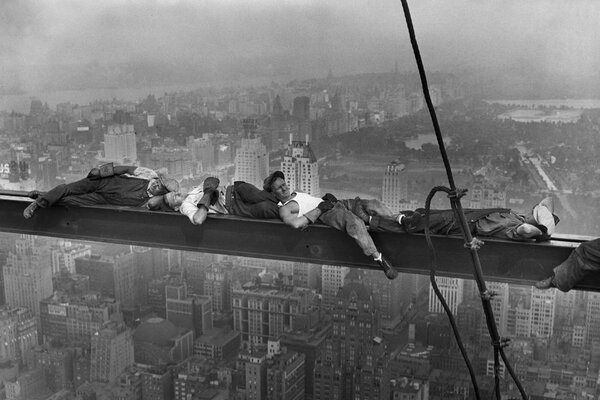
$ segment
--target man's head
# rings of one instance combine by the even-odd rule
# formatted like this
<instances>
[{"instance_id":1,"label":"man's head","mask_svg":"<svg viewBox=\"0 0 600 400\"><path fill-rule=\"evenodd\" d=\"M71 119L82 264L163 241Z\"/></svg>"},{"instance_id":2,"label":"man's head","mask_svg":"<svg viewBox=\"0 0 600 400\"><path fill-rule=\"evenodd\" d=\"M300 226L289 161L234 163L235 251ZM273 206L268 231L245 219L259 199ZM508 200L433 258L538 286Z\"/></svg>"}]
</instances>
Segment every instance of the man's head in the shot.
<instances>
[{"instance_id":1,"label":"man's head","mask_svg":"<svg viewBox=\"0 0 600 400\"><path fill-rule=\"evenodd\" d=\"M276 171L271 174L264 180L263 187L265 191L273 193L279 201L284 201L288 199L291 194L290 188L287 185L284 175L281 171Z\"/></svg>"},{"instance_id":2,"label":"man's head","mask_svg":"<svg viewBox=\"0 0 600 400\"><path fill-rule=\"evenodd\" d=\"M178 211L186 196L179 192L169 192L164 195L164 201L168 207L176 211Z\"/></svg>"},{"instance_id":3,"label":"man's head","mask_svg":"<svg viewBox=\"0 0 600 400\"><path fill-rule=\"evenodd\" d=\"M539 241L549 240L555 231L556 223L557 225L560 219L554 214L553 198L549 197L546 197L532 209L531 215L526 218L526 223L521 226L518 233L525 237L534 238Z\"/></svg>"},{"instance_id":4,"label":"man's head","mask_svg":"<svg viewBox=\"0 0 600 400\"><path fill-rule=\"evenodd\" d=\"M158 178L152 180L149 187L148 191L154 196L163 195L170 192L177 192L179 189L179 183L175 179L171 179L162 174L158 174Z\"/></svg>"}]
</instances>

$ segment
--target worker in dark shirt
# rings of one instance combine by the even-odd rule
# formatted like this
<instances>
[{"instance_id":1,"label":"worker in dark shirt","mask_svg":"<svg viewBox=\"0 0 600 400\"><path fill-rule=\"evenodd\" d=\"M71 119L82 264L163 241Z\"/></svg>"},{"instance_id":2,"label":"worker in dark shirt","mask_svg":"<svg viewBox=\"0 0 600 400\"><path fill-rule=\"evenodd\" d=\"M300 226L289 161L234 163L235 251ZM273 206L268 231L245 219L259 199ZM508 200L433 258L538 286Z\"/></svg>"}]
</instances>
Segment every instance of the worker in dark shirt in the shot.
<instances>
[{"instance_id":1,"label":"worker in dark shirt","mask_svg":"<svg viewBox=\"0 0 600 400\"><path fill-rule=\"evenodd\" d=\"M519 213L503 208L479 209L464 209L465 216L472 234L481 237L490 237L520 241L536 240L540 241L549 240L560 218L553 214L554 210L552 198L548 197L539 202L529 213ZM352 210L367 223L372 231L383 231L421 233L425 232L425 209L421 208L414 211L401 212L406 215L420 214L422 218L411 218L409 226L397 224L393 219L369 214L364 210ZM453 235L461 234L462 230L453 210L430 210L429 227L430 234Z\"/></svg>"},{"instance_id":2,"label":"worker in dark shirt","mask_svg":"<svg viewBox=\"0 0 600 400\"><path fill-rule=\"evenodd\" d=\"M131 166L115 166L111 162L98 168L93 168L86 178L72 183L58 185L46 193L31 191L28 195L36 200L23 211L24 218L31 218L38 209L49 207L55 204L68 205L98 205L107 204L121 206L131 206L138 207L145 206L152 197L163 195L172 191L177 191L179 186L176 180L166 178L165 174L147 168Z\"/></svg>"},{"instance_id":3,"label":"worker in dark shirt","mask_svg":"<svg viewBox=\"0 0 600 400\"><path fill-rule=\"evenodd\" d=\"M557 288L565 293L570 290L590 273L600 271L600 238L583 243L573 250L568 258L563 262L554 268L553 274L545 279L540 281L535 284L536 288L541 289Z\"/></svg>"}]
</instances>

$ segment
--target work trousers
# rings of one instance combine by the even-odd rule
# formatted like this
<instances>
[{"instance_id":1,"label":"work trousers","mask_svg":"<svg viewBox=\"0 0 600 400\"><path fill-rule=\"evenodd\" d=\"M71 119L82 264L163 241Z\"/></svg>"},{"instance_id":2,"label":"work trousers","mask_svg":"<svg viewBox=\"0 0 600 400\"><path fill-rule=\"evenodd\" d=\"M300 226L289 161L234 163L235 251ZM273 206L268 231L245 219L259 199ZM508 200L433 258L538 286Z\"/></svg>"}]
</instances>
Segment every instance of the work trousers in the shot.
<instances>
[{"instance_id":1,"label":"work trousers","mask_svg":"<svg viewBox=\"0 0 600 400\"><path fill-rule=\"evenodd\" d=\"M149 180L118 176L113 176L94 180L86 178L75 182L59 185L39 197L36 201L40 207L46 207L51 206L57 203L67 205L94 205L107 204L123 206L141 206L145 204L149 198L147 191Z\"/></svg>"},{"instance_id":2,"label":"work trousers","mask_svg":"<svg viewBox=\"0 0 600 400\"><path fill-rule=\"evenodd\" d=\"M600 238L583 243L573 250L568 258L554 269L555 277L553 282L558 289L564 292L569 291L589 273L600 271Z\"/></svg>"},{"instance_id":3,"label":"work trousers","mask_svg":"<svg viewBox=\"0 0 600 400\"><path fill-rule=\"evenodd\" d=\"M279 219L279 212L278 201L272 193L261 190L251 184L241 181L237 181L232 185L228 186L226 190L226 202L225 206L229 213L233 215L244 217L262 219Z\"/></svg>"},{"instance_id":4,"label":"work trousers","mask_svg":"<svg viewBox=\"0 0 600 400\"><path fill-rule=\"evenodd\" d=\"M344 232L349 236L353 238L366 256L374 256L378 251L371 237L363 220L350 211L356 199L350 199L348 200L342 200L335 203L334 208L322 214L319 218L320 221L327 225ZM375 203L367 204L372 200L358 200L364 202L365 206L372 210L378 207Z\"/></svg>"}]
</instances>

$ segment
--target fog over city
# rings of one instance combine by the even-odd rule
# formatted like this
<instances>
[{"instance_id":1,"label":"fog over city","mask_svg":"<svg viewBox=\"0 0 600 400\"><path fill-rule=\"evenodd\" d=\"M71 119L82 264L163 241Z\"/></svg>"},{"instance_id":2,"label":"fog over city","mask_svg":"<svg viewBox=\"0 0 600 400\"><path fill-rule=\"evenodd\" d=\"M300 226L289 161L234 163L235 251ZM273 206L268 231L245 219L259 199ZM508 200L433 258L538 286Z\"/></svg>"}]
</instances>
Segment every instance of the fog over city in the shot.
<instances>
[{"instance_id":1,"label":"fog over city","mask_svg":"<svg viewBox=\"0 0 600 400\"><path fill-rule=\"evenodd\" d=\"M206 1L144 0L71 1L9 0L0 4L0 66L3 72L0 88L24 90L48 87L50 81L53 89L60 89L61 73L102 68L106 65L120 65L123 69L119 74L136 73L126 83L174 79L173 74L181 81L232 79L261 76L268 78L300 78L322 76L330 69L336 74L391 71L397 62L400 70L415 69L400 0L366 1L272 1L210 0ZM469 0L449 1L420 0L409 3L426 66L429 70L462 71L485 68L491 73L497 70L515 74L536 76L543 82L548 79L577 83L598 73L600 58L595 39L600 33L595 16L600 15L600 3L593 1L556 2L548 0L483 2Z\"/></svg>"}]
</instances>

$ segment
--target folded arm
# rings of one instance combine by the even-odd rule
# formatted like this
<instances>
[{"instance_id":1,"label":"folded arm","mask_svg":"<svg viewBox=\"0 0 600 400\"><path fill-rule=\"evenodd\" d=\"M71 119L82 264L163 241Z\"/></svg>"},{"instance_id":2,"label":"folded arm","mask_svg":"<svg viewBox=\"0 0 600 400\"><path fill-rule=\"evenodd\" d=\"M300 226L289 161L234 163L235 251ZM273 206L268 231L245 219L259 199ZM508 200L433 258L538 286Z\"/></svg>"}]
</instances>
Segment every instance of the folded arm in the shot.
<instances>
[{"instance_id":1,"label":"folded arm","mask_svg":"<svg viewBox=\"0 0 600 400\"><path fill-rule=\"evenodd\" d=\"M297 207L290 207L296 203L288 203L287 205L280 207L279 212L280 217L285 224L290 226L296 229L301 229L306 228L309 224L314 223L318 219L322 212L317 208L314 209L301 216L298 213Z\"/></svg>"}]
</instances>

